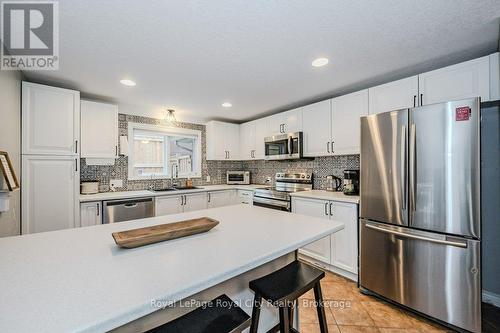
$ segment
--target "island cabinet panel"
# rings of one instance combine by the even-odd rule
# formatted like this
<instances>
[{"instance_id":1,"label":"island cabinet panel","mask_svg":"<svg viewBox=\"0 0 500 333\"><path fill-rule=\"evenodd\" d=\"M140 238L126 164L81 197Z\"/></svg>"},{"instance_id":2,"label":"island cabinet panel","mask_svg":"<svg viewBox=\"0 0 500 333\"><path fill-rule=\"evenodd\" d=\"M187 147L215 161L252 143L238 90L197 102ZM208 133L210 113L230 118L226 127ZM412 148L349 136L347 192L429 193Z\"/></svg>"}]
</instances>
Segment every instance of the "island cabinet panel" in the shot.
<instances>
[{"instance_id":1,"label":"island cabinet panel","mask_svg":"<svg viewBox=\"0 0 500 333\"><path fill-rule=\"evenodd\" d=\"M77 91L53 87L26 82L22 82L22 154L53 155L77 155L80 153L79 148L80 126L80 93Z\"/></svg>"},{"instance_id":2,"label":"island cabinet panel","mask_svg":"<svg viewBox=\"0 0 500 333\"><path fill-rule=\"evenodd\" d=\"M357 235L358 213L358 205L353 203L348 203L318 199L300 198L292 198L292 210L294 213L323 218L333 221L343 222L345 228L332 235L310 244L304 247L299 250L300 254L310 258L313 263L324 267L354 280L357 278L358 270L358 265L357 261L358 253L358 239Z\"/></svg>"},{"instance_id":3,"label":"island cabinet panel","mask_svg":"<svg viewBox=\"0 0 500 333\"><path fill-rule=\"evenodd\" d=\"M418 106L418 75L395 81L380 85L369 89L369 114L374 114Z\"/></svg>"},{"instance_id":4,"label":"island cabinet panel","mask_svg":"<svg viewBox=\"0 0 500 333\"><path fill-rule=\"evenodd\" d=\"M213 208L227 206L231 205L235 203L234 196L235 198L235 190L227 190L225 191L218 191L208 192L207 195L207 200L208 208Z\"/></svg>"},{"instance_id":5,"label":"island cabinet panel","mask_svg":"<svg viewBox=\"0 0 500 333\"><path fill-rule=\"evenodd\" d=\"M335 266L355 274L358 274L357 263L358 252L357 239L357 226L358 222L357 205L337 202L333 202L332 205L331 220L338 221L344 223L344 229L336 233L331 236L331 264Z\"/></svg>"},{"instance_id":6,"label":"island cabinet panel","mask_svg":"<svg viewBox=\"0 0 500 333\"><path fill-rule=\"evenodd\" d=\"M80 226L83 227L97 225L101 224L102 222L101 218L102 214L101 202L99 201L97 202L86 202L80 204Z\"/></svg>"},{"instance_id":7,"label":"island cabinet panel","mask_svg":"<svg viewBox=\"0 0 500 333\"><path fill-rule=\"evenodd\" d=\"M156 197L155 202L155 216L160 216L174 214L183 212L183 196L179 195L173 195L167 196Z\"/></svg>"},{"instance_id":8,"label":"island cabinet panel","mask_svg":"<svg viewBox=\"0 0 500 333\"><path fill-rule=\"evenodd\" d=\"M112 104L81 100L81 157L90 158L118 158L118 107Z\"/></svg>"},{"instance_id":9,"label":"island cabinet panel","mask_svg":"<svg viewBox=\"0 0 500 333\"><path fill-rule=\"evenodd\" d=\"M480 58L424 73L419 75L419 95L420 105L425 105L480 96L482 101L486 101L490 100L490 60L488 56Z\"/></svg>"},{"instance_id":10,"label":"island cabinet panel","mask_svg":"<svg viewBox=\"0 0 500 333\"><path fill-rule=\"evenodd\" d=\"M292 210L294 213L327 219L330 218L328 214L329 202L324 200L293 199ZM313 258L325 263L330 263L331 249L331 244L330 235L315 242L309 244L299 250L299 252Z\"/></svg>"},{"instance_id":11,"label":"island cabinet panel","mask_svg":"<svg viewBox=\"0 0 500 333\"><path fill-rule=\"evenodd\" d=\"M331 142L332 138L331 129L331 100L322 101L303 107L303 135L304 143L303 141L304 156L314 157L319 156L327 156L331 155Z\"/></svg>"},{"instance_id":12,"label":"island cabinet panel","mask_svg":"<svg viewBox=\"0 0 500 333\"><path fill-rule=\"evenodd\" d=\"M183 210L185 212L200 210L208 208L207 207L207 193L205 192L201 192L203 193L198 193L186 195L184 195L184 199Z\"/></svg>"}]
</instances>

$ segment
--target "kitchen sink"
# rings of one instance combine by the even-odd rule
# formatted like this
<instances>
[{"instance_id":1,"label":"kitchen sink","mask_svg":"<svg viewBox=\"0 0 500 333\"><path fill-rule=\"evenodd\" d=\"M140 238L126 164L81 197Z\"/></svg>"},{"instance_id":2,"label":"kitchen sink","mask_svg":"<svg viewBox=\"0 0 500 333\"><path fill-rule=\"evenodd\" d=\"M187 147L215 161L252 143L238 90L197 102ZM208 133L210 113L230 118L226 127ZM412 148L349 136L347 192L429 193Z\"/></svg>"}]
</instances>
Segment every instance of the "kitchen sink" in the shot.
<instances>
[{"instance_id":1,"label":"kitchen sink","mask_svg":"<svg viewBox=\"0 0 500 333\"><path fill-rule=\"evenodd\" d=\"M183 187L177 187L174 189L179 190L186 190L197 189L201 189L200 187L192 186L185 186Z\"/></svg>"},{"instance_id":2,"label":"kitchen sink","mask_svg":"<svg viewBox=\"0 0 500 333\"><path fill-rule=\"evenodd\" d=\"M156 192L161 192L176 191L176 189L174 188L165 188L161 189L152 189L149 191Z\"/></svg>"},{"instance_id":3,"label":"kitchen sink","mask_svg":"<svg viewBox=\"0 0 500 333\"><path fill-rule=\"evenodd\" d=\"M188 190L201 189L200 187L192 186L186 186L182 187L172 187L160 189L150 189L150 191L155 192L165 192L181 190Z\"/></svg>"}]
</instances>

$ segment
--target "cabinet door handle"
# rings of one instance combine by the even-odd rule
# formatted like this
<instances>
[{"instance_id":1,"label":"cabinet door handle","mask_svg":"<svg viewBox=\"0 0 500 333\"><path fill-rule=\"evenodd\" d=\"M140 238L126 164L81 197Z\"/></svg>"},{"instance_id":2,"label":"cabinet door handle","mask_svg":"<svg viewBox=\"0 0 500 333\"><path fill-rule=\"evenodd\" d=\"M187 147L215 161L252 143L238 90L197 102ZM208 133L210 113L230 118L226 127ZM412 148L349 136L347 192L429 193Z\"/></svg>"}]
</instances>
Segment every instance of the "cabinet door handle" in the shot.
<instances>
[{"instance_id":1,"label":"cabinet door handle","mask_svg":"<svg viewBox=\"0 0 500 333\"><path fill-rule=\"evenodd\" d=\"M283 124L283 133L286 133L286 124Z\"/></svg>"},{"instance_id":2,"label":"cabinet door handle","mask_svg":"<svg viewBox=\"0 0 500 333\"><path fill-rule=\"evenodd\" d=\"M210 204L211 200L211 196L209 192L208 194L208 201Z\"/></svg>"},{"instance_id":3,"label":"cabinet door handle","mask_svg":"<svg viewBox=\"0 0 500 333\"><path fill-rule=\"evenodd\" d=\"M327 211L328 207L328 202L326 202L325 205L325 215L328 216L328 209Z\"/></svg>"},{"instance_id":4,"label":"cabinet door handle","mask_svg":"<svg viewBox=\"0 0 500 333\"><path fill-rule=\"evenodd\" d=\"M100 204L98 203L96 204L97 210L97 214L95 215L99 216L100 214Z\"/></svg>"},{"instance_id":5,"label":"cabinet door handle","mask_svg":"<svg viewBox=\"0 0 500 333\"><path fill-rule=\"evenodd\" d=\"M329 207L329 215L332 216L332 204L334 203L330 202Z\"/></svg>"},{"instance_id":6,"label":"cabinet door handle","mask_svg":"<svg viewBox=\"0 0 500 333\"><path fill-rule=\"evenodd\" d=\"M78 172L78 160L79 159L75 158L75 172Z\"/></svg>"},{"instance_id":7,"label":"cabinet door handle","mask_svg":"<svg viewBox=\"0 0 500 333\"><path fill-rule=\"evenodd\" d=\"M331 145L331 152L333 155L334 151L334 140L332 140Z\"/></svg>"},{"instance_id":8,"label":"cabinet door handle","mask_svg":"<svg viewBox=\"0 0 500 333\"><path fill-rule=\"evenodd\" d=\"M423 106L423 93L421 93L420 96L420 106Z\"/></svg>"},{"instance_id":9,"label":"cabinet door handle","mask_svg":"<svg viewBox=\"0 0 500 333\"><path fill-rule=\"evenodd\" d=\"M330 142L327 142L326 144L327 148L327 152L330 153Z\"/></svg>"},{"instance_id":10,"label":"cabinet door handle","mask_svg":"<svg viewBox=\"0 0 500 333\"><path fill-rule=\"evenodd\" d=\"M413 102L415 108L416 106L416 100L417 96L415 94L413 97Z\"/></svg>"},{"instance_id":11,"label":"cabinet door handle","mask_svg":"<svg viewBox=\"0 0 500 333\"><path fill-rule=\"evenodd\" d=\"M78 140L75 140L75 154L79 153L78 152Z\"/></svg>"},{"instance_id":12,"label":"cabinet door handle","mask_svg":"<svg viewBox=\"0 0 500 333\"><path fill-rule=\"evenodd\" d=\"M117 158L118 154L118 147L116 144L115 149L115 155Z\"/></svg>"}]
</instances>

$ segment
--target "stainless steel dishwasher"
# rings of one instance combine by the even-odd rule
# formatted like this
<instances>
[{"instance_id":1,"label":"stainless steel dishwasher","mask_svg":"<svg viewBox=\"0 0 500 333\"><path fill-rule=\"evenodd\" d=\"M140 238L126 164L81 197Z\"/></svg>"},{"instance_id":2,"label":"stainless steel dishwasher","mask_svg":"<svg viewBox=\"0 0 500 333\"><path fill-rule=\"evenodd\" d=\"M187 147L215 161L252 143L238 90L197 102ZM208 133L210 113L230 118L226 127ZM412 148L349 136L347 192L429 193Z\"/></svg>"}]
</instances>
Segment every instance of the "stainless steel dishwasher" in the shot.
<instances>
[{"instance_id":1,"label":"stainless steel dishwasher","mask_svg":"<svg viewBox=\"0 0 500 333\"><path fill-rule=\"evenodd\" d=\"M112 223L144 218L155 216L154 215L154 202L153 198L150 197L146 198L118 200L103 201L103 223Z\"/></svg>"}]
</instances>

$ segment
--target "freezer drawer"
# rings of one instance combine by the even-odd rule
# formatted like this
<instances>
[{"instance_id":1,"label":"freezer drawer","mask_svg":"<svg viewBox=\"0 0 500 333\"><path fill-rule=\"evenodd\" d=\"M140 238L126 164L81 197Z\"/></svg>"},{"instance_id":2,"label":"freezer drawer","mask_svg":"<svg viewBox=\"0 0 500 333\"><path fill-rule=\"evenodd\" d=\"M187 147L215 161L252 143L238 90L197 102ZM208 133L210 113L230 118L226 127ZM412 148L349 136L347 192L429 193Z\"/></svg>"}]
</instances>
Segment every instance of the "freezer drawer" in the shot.
<instances>
[{"instance_id":1,"label":"freezer drawer","mask_svg":"<svg viewBox=\"0 0 500 333\"><path fill-rule=\"evenodd\" d=\"M480 332L481 327L480 250L479 241L430 233L368 221L361 219L360 224L360 284L364 288L430 316L464 329L474 332Z\"/></svg>"}]
</instances>

